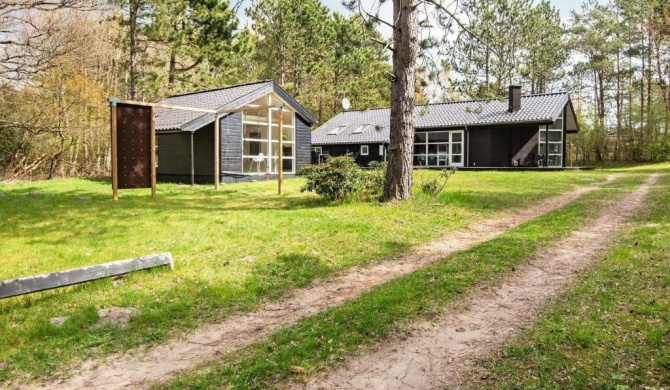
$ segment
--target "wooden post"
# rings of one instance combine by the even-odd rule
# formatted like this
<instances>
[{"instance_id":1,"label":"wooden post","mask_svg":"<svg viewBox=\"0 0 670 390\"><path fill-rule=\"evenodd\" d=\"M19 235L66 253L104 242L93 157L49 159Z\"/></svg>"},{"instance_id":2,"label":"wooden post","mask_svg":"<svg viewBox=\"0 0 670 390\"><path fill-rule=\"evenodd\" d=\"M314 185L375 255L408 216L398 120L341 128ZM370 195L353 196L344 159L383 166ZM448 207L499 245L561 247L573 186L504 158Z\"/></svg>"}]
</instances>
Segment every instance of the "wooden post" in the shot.
<instances>
[{"instance_id":1,"label":"wooden post","mask_svg":"<svg viewBox=\"0 0 670 390\"><path fill-rule=\"evenodd\" d=\"M117 101L110 98L111 122L111 152L112 178L113 198L116 202L118 199L118 176L117 145Z\"/></svg>"},{"instance_id":2,"label":"wooden post","mask_svg":"<svg viewBox=\"0 0 670 390\"><path fill-rule=\"evenodd\" d=\"M151 194L152 198L156 198L156 141L155 120L156 108L152 106L151 109L150 134L151 162Z\"/></svg>"},{"instance_id":3,"label":"wooden post","mask_svg":"<svg viewBox=\"0 0 670 390\"><path fill-rule=\"evenodd\" d=\"M278 125L279 133L279 139L278 146L279 144L278 173L278 195L282 194L283 167L283 106L280 104L278 104L279 112L279 127Z\"/></svg>"},{"instance_id":4,"label":"wooden post","mask_svg":"<svg viewBox=\"0 0 670 390\"><path fill-rule=\"evenodd\" d=\"M220 117L218 113L215 115L214 136L214 143L215 159L214 157L215 165L214 170L215 190L219 190L220 174Z\"/></svg>"}]
</instances>

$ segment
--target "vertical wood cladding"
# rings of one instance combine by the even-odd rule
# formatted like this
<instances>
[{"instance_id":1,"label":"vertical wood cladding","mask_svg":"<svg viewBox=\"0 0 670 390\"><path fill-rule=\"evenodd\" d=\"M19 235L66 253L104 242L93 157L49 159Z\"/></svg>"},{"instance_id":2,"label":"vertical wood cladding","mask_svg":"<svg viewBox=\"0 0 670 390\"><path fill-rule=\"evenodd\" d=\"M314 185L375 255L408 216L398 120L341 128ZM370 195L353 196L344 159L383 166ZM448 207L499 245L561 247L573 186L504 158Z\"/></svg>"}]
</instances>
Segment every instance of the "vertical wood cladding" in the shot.
<instances>
[{"instance_id":1,"label":"vertical wood cladding","mask_svg":"<svg viewBox=\"0 0 670 390\"><path fill-rule=\"evenodd\" d=\"M539 125L528 125L526 126L497 126L475 127L469 128L469 149L468 166L485 167L512 167L514 160L518 160L520 165L531 165L535 158L538 152L538 143L539 139L538 135Z\"/></svg>"},{"instance_id":2,"label":"vertical wood cladding","mask_svg":"<svg viewBox=\"0 0 670 390\"><path fill-rule=\"evenodd\" d=\"M221 135L221 172L242 172L242 135L243 130L242 121L242 113L238 112L229 115L221 119L220 125Z\"/></svg>"},{"instance_id":3,"label":"vertical wood cladding","mask_svg":"<svg viewBox=\"0 0 670 390\"><path fill-rule=\"evenodd\" d=\"M296 170L303 166L310 164L311 156L310 152L311 148L311 127L309 123L298 115L295 115L296 123L296 150L295 154L296 162Z\"/></svg>"}]
</instances>

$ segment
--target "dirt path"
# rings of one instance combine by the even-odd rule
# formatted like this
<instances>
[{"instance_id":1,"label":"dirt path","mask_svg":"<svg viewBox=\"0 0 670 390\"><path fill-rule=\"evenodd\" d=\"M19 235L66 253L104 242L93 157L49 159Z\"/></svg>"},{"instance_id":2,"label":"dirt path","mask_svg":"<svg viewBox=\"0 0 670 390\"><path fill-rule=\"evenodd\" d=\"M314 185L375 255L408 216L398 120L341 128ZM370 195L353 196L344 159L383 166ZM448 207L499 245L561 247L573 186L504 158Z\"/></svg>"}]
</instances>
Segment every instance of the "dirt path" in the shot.
<instances>
[{"instance_id":1,"label":"dirt path","mask_svg":"<svg viewBox=\"0 0 670 390\"><path fill-rule=\"evenodd\" d=\"M598 184L580 188L570 193L546 200L535 206L479 221L471 227L450 233L441 240L416 248L408 253L369 267L349 269L345 274L333 277L324 282L316 282L306 288L295 291L292 296L279 302L270 303L252 312L233 316L223 322L204 326L189 334L184 338L171 341L148 351L140 350L121 355L112 355L103 360L93 360L85 363L69 378L49 382L37 387L23 387L24 389L39 388L79 389L90 388L102 389L147 388L154 382L167 380L178 372L192 369L201 364L260 340L273 331L316 313L325 308L335 306L360 295L376 286L412 272L455 252L489 240L523 223L560 208L598 187ZM614 181L614 176L610 176L606 182Z\"/></svg>"},{"instance_id":2,"label":"dirt path","mask_svg":"<svg viewBox=\"0 0 670 390\"><path fill-rule=\"evenodd\" d=\"M657 175L652 175L647 182L634 192L625 196L603 212L595 221L573 233L553 246L542 250L542 254L518 270L497 287L481 290L451 305L434 321L417 323L410 331L411 336L403 340L394 340L380 345L377 349L358 356L336 371L323 373L306 384L291 384L291 388L324 389L456 389L472 374L475 361L500 347L523 327L534 322L540 309L551 297L574 281L579 272L591 264L610 244L617 229L641 207L650 188L657 179Z\"/></svg>"}]
</instances>

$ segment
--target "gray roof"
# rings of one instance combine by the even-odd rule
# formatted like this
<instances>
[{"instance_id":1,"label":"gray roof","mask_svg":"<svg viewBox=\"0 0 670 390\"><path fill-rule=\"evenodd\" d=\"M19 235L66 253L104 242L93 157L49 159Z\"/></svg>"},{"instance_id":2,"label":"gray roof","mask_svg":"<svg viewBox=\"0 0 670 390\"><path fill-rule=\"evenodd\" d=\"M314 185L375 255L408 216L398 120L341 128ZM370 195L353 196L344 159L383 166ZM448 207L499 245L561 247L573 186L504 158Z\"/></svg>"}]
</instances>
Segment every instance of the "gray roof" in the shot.
<instances>
[{"instance_id":1,"label":"gray roof","mask_svg":"<svg viewBox=\"0 0 670 390\"><path fill-rule=\"evenodd\" d=\"M535 123L542 124L554 122L561 114L563 109L570 101L568 93L553 93L547 94L522 96L520 110L513 113L508 112L509 105L507 100L496 100L490 101L482 100L442 103L419 106L415 106L415 129L428 129L455 128L467 126L500 125L523 123ZM312 144L316 145L337 144L388 143L390 139L390 108L381 108L362 111L348 111L340 113L316 129L312 134ZM374 124L374 128L369 129L359 134L351 134L359 127L365 124ZM336 135L328 135L330 131L339 126L348 126Z\"/></svg>"},{"instance_id":2,"label":"gray roof","mask_svg":"<svg viewBox=\"0 0 670 390\"><path fill-rule=\"evenodd\" d=\"M172 96L159 103L207 109L230 109L239 108L271 92L275 93L287 103L304 119L311 123L316 123L316 118L285 91L271 80L257 82L197 92ZM203 113L173 109L157 108L156 113L156 131L175 130L194 131L214 121L214 114Z\"/></svg>"}]
</instances>

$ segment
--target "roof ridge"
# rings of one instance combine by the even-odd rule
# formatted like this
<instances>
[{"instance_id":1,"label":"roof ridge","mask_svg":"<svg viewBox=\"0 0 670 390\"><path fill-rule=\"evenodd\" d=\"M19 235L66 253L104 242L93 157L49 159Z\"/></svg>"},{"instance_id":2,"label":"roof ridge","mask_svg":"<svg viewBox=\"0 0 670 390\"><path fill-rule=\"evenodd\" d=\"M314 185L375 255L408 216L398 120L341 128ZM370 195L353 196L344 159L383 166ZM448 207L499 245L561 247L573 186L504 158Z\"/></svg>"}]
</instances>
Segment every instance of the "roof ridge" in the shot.
<instances>
[{"instance_id":1,"label":"roof ridge","mask_svg":"<svg viewBox=\"0 0 670 390\"><path fill-rule=\"evenodd\" d=\"M190 92L186 93L171 95L163 99L163 100L171 98L191 95L195 95L203 93L218 91L228 89L239 87L248 86L256 84L259 84L273 82L275 80L268 79L252 82L227 86L214 88L210 89Z\"/></svg>"},{"instance_id":2,"label":"roof ridge","mask_svg":"<svg viewBox=\"0 0 670 390\"><path fill-rule=\"evenodd\" d=\"M441 102L422 104L418 104L414 107L427 107L439 105L455 104L470 103L483 102L487 102L497 100L507 100L507 98L503 97L502 98L486 99L473 99L458 101ZM552 95L556 95L569 94L569 92L563 91L558 92L554 92L537 94L532 94L522 95L521 98ZM375 110L390 109L390 105L386 107L378 107L366 109L352 109L341 112L336 115L343 113L352 112L362 112Z\"/></svg>"}]
</instances>

